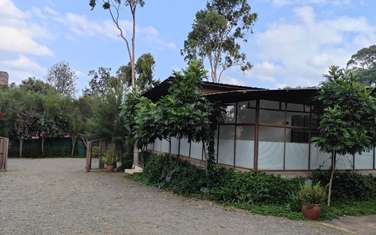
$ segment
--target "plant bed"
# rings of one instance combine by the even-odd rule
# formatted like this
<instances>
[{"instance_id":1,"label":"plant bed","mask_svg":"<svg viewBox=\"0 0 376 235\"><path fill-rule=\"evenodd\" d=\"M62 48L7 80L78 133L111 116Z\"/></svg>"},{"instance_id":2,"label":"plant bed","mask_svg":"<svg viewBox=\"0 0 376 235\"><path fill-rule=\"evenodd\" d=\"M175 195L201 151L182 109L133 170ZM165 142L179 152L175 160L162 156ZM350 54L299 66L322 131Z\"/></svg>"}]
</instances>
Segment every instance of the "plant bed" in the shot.
<instances>
[{"instance_id":1,"label":"plant bed","mask_svg":"<svg viewBox=\"0 0 376 235\"><path fill-rule=\"evenodd\" d=\"M262 173L254 173L250 172L244 173L237 172L216 167L212 173L215 180L211 182L210 188L208 185L208 177L205 170L191 165L187 162L179 160L166 156L151 155L145 163L145 168L143 173L127 176L126 177L146 185L153 186L184 196L211 200L228 207L243 209L256 214L269 215L288 218L294 220L300 220L304 219L301 201L298 196L300 188L305 179L300 178L290 179L269 175ZM363 201L349 200L334 200L332 206L328 207L322 202L320 212L320 220L328 220L343 216L355 216L376 214L376 198L370 198Z\"/></svg>"}]
</instances>

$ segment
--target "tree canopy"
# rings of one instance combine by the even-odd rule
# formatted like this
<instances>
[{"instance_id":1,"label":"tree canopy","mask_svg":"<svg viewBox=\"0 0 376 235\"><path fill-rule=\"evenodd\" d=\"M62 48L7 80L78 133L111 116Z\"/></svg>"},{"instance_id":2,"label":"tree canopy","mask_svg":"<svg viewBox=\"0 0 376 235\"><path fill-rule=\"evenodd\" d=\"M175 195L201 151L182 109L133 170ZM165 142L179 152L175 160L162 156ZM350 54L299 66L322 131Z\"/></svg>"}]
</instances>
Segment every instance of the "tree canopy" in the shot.
<instances>
[{"instance_id":1,"label":"tree canopy","mask_svg":"<svg viewBox=\"0 0 376 235\"><path fill-rule=\"evenodd\" d=\"M197 13L193 24L192 29L184 43L184 47L182 53L188 61L200 59L204 62L207 61L210 66L211 77L213 82L219 82L224 71L234 65L240 66L243 71L251 68L251 64L247 61L247 57L245 53L241 51L241 43L247 42L249 32L252 32L252 27L258 15L251 11L251 7L247 0L209 0L205 9L201 10Z\"/></svg>"},{"instance_id":2,"label":"tree canopy","mask_svg":"<svg viewBox=\"0 0 376 235\"><path fill-rule=\"evenodd\" d=\"M369 46L371 47L361 49L355 54L354 54L348 62L347 65L348 68L353 70L354 72L354 76L355 76L362 82L372 85L376 85L376 45Z\"/></svg>"},{"instance_id":3,"label":"tree canopy","mask_svg":"<svg viewBox=\"0 0 376 235\"><path fill-rule=\"evenodd\" d=\"M61 62L54 65L48 70L47 79L48 84L64 95L73 96L75 92L75 82L77 78L76 73L70 66L67 62Z\"/></svg>"}]
</instances>

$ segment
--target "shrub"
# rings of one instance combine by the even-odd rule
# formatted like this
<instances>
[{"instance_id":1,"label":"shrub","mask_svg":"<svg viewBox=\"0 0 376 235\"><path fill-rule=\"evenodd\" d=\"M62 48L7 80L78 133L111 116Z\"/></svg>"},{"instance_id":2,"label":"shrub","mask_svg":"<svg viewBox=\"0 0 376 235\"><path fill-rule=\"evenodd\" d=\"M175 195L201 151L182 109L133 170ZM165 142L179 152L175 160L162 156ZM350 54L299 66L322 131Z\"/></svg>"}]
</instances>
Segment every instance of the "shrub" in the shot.
<instances>
[{"instance_id":1,"label":"shrub","mask_svg":"<svg viewBox=\"0 0 376 235\"><path fill-rule=\"evenodd\" d=\"M300 182L300 179L285 179L278 176L269 175L264 173L255 173L251 172L243 173L234 171L229 178L223 184L212 189L211 194L215 200L237 203L266 203L279 204L288 203L294 196L298 190Z\"/></svg>"},{"instance_id":2,"label":"shrub","mask_svg":"<svg viewBox=\"0 0 376 235\"><path fill-rule=\"evenodd\" d=\"M146 163L144 170L144 175L146 179L149 183L158 185L160 187L168 188L172 190L177 193L184 194L195 194L200 193L203 188L207 187L207 178L205 170L194 166L184 161L179 160L166 156L150 155Z\"/></svg>"},{"instance_id":3,"label":"shrub","mask_svg":"<svg viewBox=\"0 0 376 235\"><path fill-rule=\"evenodd\" d=\"M333 182L333 190L332 188L333 199L338 200L349 200L353 199L360 200L365 200L376 197L376 177L369 175L362 175L358 173L354 172L337 172L334 177ZM313 182L318 183L325 187L329 182L330 176L329 172L323 171L315 171L312 175Z\"/></svg>"},{"instance_id":4,"label":"shrub","mask_svg":"<svg viewBox=\"0 0 376 235\"><path fill-rule=\"evenodd\" d=\"M305 184L303 185L302 185L298 194L299 195L299 199L303 205L321 204L325 199L326 197L326 193L324 188L319 184L313 184L315 185L309 184Z\"/></svg>"}]
</instances>

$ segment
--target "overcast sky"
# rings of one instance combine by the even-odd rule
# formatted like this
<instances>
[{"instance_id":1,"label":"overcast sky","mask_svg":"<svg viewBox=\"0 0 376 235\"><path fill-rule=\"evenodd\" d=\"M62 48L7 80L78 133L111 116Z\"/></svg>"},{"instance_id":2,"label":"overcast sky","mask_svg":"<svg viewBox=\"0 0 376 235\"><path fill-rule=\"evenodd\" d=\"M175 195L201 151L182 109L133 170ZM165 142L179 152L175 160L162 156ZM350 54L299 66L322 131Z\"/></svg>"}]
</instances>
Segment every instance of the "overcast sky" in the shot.
<instances>
[{"instance_id":1,"label":"overcast sky","mask_svg":"<svg viewBox=\"0 0 376 235\"><path fill-rule=\"evenodd\" d=\"M237 67L225 72L222 82L271 88L319 85L323 75L331 64L344 66L351 55L359 49L376 43L376 0L249 0L253 10L258 15L253 34L249 35L249 41L243 48L254 67L251 71L243 73ZM44 80L47 68L60 61L66 61L76 70L79 77L77 83L78 91L88 85L88 71L103 66L115 70L121 65L128 63L125 47L119 39L107 13L101 7L91 11L87 0L0 0L0 69L10 72L10 81L18 83L31 75ZM146 0L146 5L138 11L137 34L137 54L151 52L156 60L156 79L164 80L175 70L185 67L185 63L179 52L190 29L196 12L205 6L205 0ZM126 10L123 14L124 24L130 26L129 15Z\"/></svg>"}]
</instances>

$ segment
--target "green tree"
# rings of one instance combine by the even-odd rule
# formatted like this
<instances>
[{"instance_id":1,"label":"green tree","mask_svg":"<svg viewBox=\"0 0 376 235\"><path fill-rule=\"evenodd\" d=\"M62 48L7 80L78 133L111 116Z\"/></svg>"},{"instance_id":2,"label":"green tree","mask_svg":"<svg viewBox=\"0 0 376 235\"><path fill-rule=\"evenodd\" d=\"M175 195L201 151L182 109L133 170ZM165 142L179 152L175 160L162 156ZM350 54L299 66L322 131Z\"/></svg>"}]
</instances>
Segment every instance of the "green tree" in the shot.
<instances>
[{"instance_id":1,"label":"green tree","mask_svg":"<svg viewBox=\"0 0 376 235\"><path fill-rule=\"evenodd\" d=\"M136 19L137 7L139 6L143 7L145 3L144 0L103 0L103 8L108 11L114 24L118 30L121 38L125 44L127 49L128 54L131 67L131 87L135 86L136 82L136 66L135 61L136 55L135 51L136 43ZM120 17L121 16L120 12L123 6L130 9L132 20L132 25L131 40L130 42L126 32L126 27L122 25ZM96 5L97 0L90 0L89 5L94 9Z\"/></svg>"},{"instance_id":2,"label":"green tree","mask_svg":"<svg viewBox=\"0 0 376 235\"><path fill-rule=\"evenodd\" d=\"M347 65L348 68L353 70L355 75L360 81L371 85L375 85L376 83L376 45L369 46L371 47L361 49L355 54L354 54L348 62Z\"/></svg>"},{"instance_id":3,"label":"green tree","mask_svg":"<svg viewBox=\"0 0 376 235\"><path fill-rule=\"evenodd\" d=\"M319 146L321 150L332 154L331 178L328 187L328 204L330 207L331 199L331 192L336 166L336 158L348 154L362 153L361 152L371 149L376 139L376 99L372 95L372 89L365 84L361 83L352 75L351 71L344 71L335 66L331 66L329 73L326 77L328 79L322 85L318 99L323 107L323 112L320 118L319 135L312 140Z\"/></svg>"},{"instance_id":4,"label":"green tree","mask_svg":"<svg viewBox=\"0 0 376 235\"><path fill-rule=\"evenodd\" d=\"M241 43L247 42L248 34L251 30L258 14L252 12L247 0L210 0L204 10L200 10L196 15L192 29L184 43L184 49L182 49L182 53L188 61L195 59L200 59L204 62L207 60L210 66L211 77L213 82L219 82L224 71L234 65L239 65L243 71L250 69L251 65L247 60L245 53L241 52Z\"/></svg>"},{"instance_id":5,"label":"green tree","mask_svg":"<svg viewBox=\"0 0 376 235\"><path fill-rule=\"evenodd\" d=\"M48 84L56 89L56 91L62 94L69 96L73 96L75 92L75 81L77 78L75 71L71 68L69 64L65 62L61 62L52 66L49 70L47 76L47 80Z\"/></svg>"},{"instance_id":6,"label":"green tree","mask_svg":"<svg viewBox=\"0 0 376 235\"><path fill-rule=\"evenodd\" d=\"M55 91L54 88L47 83L43 82L43 81L38 79L34 77L31 77L27 79L22 81L22 82L20 85L20 87L28 91L29 91L45 95L49 92L51 92Z\"/></svg>"}]
</instances>

